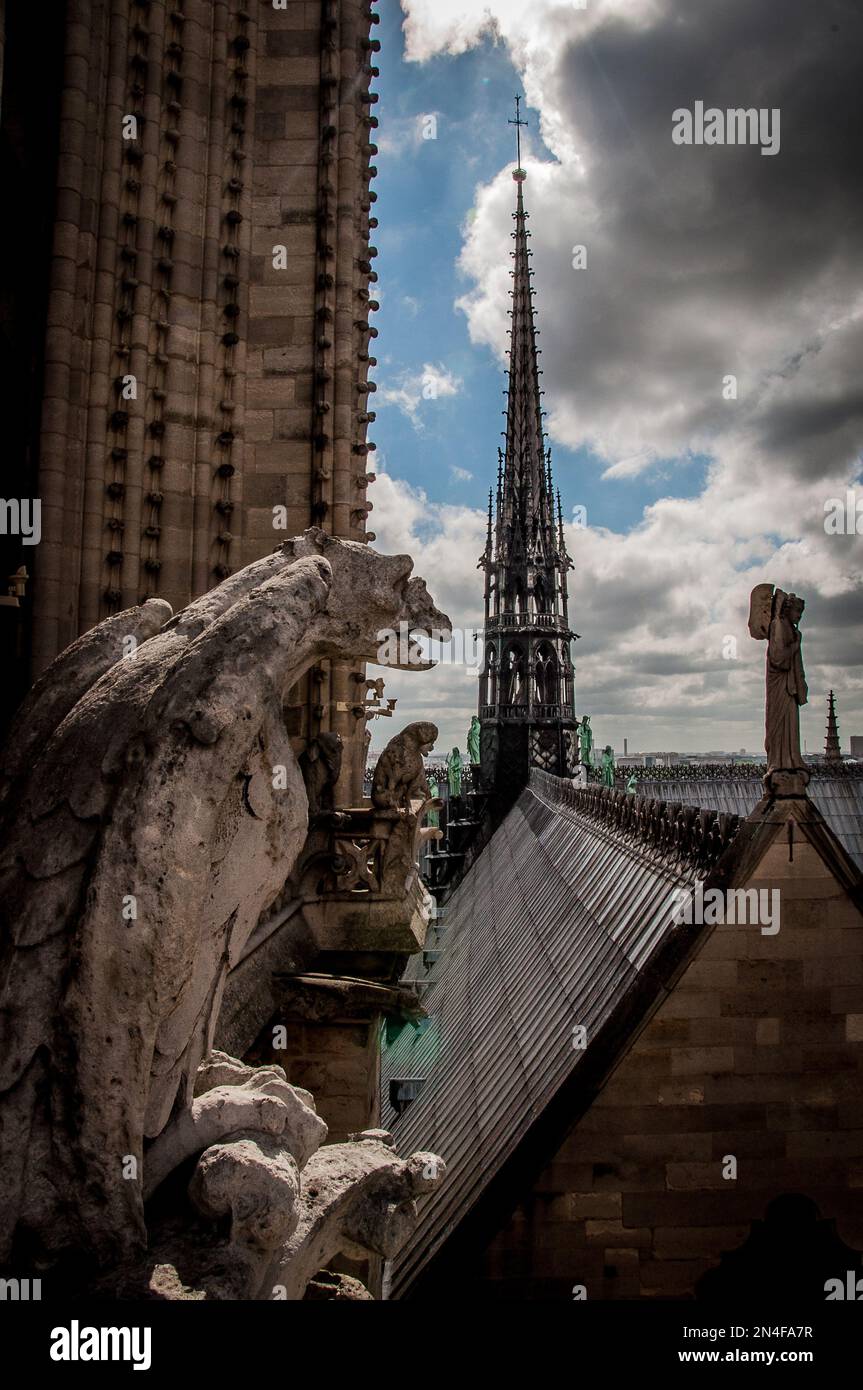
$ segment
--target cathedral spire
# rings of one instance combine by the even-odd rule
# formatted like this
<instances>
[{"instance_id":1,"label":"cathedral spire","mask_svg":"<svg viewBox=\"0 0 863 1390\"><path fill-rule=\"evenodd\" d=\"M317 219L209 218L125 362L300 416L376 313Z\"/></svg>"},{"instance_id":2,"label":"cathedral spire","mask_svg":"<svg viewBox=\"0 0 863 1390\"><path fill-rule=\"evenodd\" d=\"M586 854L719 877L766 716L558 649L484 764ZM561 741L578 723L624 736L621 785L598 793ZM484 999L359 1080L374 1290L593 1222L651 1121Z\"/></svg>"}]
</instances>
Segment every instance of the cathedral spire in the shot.
<instances>
[{"instance_id":1,"label":"cathedral spire","mask_svg":"<svg viewBox=\"0 0 863 1390\"><path fill-rule=\"evenodd\" d=\"M575 638L568 625L567 574L572 565L565 549L559 499L557 514L551 460L544 433L530 248L524 194L521 133L526 126L516 97L517 164L512 176L517 188L514 222L513 278L506 418L505 445L499 461L495 524L480 564L485 571L486 667L480 679L481 760L485 785L496 790L504 801L519 793L532 766L570 776L576 762L573 667L570 648Z\"/></svg>"},{"instance_id":2,"label":"cathedral spire","mask_svg":"<svg viewBox=\"0 0 863 1390\"><path fill-rule=\"evenodd\" d=\"M835 703L835 697L832 688L828 695L828 714L824 757L827 762L838 762L842 759Z\"/></svg>"},{"instance_id":3,"label":"cathedral spire","mask_svg":"<svg viewBox=\"0 0 863 1390\"><path fill-rule=\"evenodd\" d=\"M511 560L517 563L534 555L538 547L550 556L554 548L554 510L550 463L547 456L543 425L536 325L528 226L529 215L524 206L524 184L528 176L521 166L521 130L529 124L520 117L520 98L516 96L516 119L510 122L516 126L518 163L512 175L518 190L512 237L515 242L512 297L505 457L502 507Z\"/></svg>"}]
</instances>

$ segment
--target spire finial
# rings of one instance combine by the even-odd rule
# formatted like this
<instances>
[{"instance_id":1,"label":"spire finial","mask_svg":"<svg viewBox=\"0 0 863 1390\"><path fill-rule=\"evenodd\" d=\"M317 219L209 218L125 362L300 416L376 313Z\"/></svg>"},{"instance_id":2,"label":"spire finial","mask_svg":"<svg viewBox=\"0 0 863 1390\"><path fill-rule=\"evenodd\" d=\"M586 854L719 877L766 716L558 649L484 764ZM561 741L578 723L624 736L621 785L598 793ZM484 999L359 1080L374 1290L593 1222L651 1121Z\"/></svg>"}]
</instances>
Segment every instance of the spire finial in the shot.
<instances>
[{"instance_id":1,"label":"spire finial","mask_svg":"<svg viewBox=\"0 0 863 1390\"><path fill-rule=\"evenodd\" d=\"M520 105L521 97L517 94L515 98L516 112L516 116L515 120L509 120L508 123L516 126L517 136L517 166L513 176L516 182L522 183L526 177L526 173L521 166L521 128L529 125L528 121L522 119L520 115Z\"/></svg>"}]
</instances>

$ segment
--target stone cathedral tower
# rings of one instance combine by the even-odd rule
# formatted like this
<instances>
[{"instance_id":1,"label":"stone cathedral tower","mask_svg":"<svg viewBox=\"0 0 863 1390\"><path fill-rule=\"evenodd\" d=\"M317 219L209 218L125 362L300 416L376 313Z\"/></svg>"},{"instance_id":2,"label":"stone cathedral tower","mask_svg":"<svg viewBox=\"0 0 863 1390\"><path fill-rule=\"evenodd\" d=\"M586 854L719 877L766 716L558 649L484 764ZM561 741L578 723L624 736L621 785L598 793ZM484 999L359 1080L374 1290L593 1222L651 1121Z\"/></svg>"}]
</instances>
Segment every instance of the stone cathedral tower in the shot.
<instances>
[{"instance_id":1,"label":"stone cathedral tower","mask_svg":"<svg viewBox=\"0 0 863 1390\"><path fill-rule=\"evenodd\" d=\"M0 644L7 674L4 716L57 653L98 621L151 595L163 596L177 609L310 524L359 543L375 539L367 529L371 409L375 259L373 207L376 15L367 0L57 0L49 6L0 4L0 151L5 183L19 210L6 224L0 281L0 351L10 402L3 497L40 501L41 537L30 546L5 530L0 538L3 589L22 567L26 570L0 604ZM299 747L323 731L340 732L345 745L341 798L361 795L365 721L365 671L324 662L290 698L286 716Z\"/></svg>"},{"instance_id":2,"label":"stone cathedral tower","mask_svg":"<svg viewBox=\"0 0 863 1390\"><path fill-rule=\"evenodd\" d=\"M553 492L550 450L546 447L542 416L529 238L523 188L527 175L521 167L520 132L522 125L517 98L518 166L512 175L517 186L511 332L505 449L499 456L496 506L490 492L487 546L479 562L485 573L486 664L480 683L481 760L484 785L505 805L522 789L533 766L564 776L572 774L578 761L571 644L576 636L569 627L567 577L572 564L565 547L560 495Z\"/></svg>"}]
</instances>

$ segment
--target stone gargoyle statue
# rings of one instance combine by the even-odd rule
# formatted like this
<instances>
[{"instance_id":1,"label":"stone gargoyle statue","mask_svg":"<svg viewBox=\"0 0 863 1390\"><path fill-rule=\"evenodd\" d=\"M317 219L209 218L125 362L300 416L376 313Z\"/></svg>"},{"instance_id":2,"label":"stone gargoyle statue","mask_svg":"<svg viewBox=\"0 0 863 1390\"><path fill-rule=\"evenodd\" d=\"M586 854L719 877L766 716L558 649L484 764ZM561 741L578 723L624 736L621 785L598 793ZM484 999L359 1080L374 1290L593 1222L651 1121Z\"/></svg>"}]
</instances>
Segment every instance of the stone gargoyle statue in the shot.
<instances>
[{"instance_id":1,"label":"stone gargoyle statue","mask_svg":"<svg viewBox=\"0 0 863 1390\"><path fill-rule=\"evenodd\" d=\"M414 722L391 738L378 760L374 771L371 797L373 805L380 810L410 810L413 798L425 802L431 797L423 760L433 749L438 733L437 725L426 722Z\"/></svg>"},{"instance_id":2,"label":"stone gargoyle statue","mask_svg":"<svg viewBox=\"0 0 863 1390\"><path fill-rule=\"evenodd\" d=\"M237 1297L270 1297L268 1280L300 1291L285 1271L284 1247L316 1216L285 1200L327 1133L307 1094L289 1086L280 1068L251 1069L210 1053L224 983L263 911L279 893L306 840L309 801L281 712L285 693L319 659L378 659L380 631L449 629L407 556L390 557L312 529L229 578L173 617L166 602L155 599L104 621L61 654L35 685L18 715L5 755L0 790L0 1152L0 1266L46 1266L73 1254L104 1270L141 1259L149 1238L145 1203L181 1165L194 1166L188 1196L202 1215L220 1214L258 1253ZM428 1162L401 1161L366 1137L356 1147L353 1167L370 1170L379 1210L405 1214L413 1193L428 1189ZM342 1225L351 1226L349 1181L339 1196ZM257 1172L257 1186L240 1182L243 1173Z\"/></svg>"}]
</instances>

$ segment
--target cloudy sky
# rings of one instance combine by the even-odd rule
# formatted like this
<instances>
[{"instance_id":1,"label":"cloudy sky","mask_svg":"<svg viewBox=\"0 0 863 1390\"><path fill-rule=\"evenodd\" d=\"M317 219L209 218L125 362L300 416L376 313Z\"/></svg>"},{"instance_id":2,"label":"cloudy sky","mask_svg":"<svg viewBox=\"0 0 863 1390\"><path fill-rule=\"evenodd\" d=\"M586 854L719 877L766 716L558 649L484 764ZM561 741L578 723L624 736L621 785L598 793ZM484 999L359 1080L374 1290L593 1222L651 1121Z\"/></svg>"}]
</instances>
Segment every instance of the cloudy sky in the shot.
<instances>
[{"instance_id":1,"label":"cloudy sky","mask_svg":"<svg viewBox=\"0 0 863 1390\"><path fill-rule=\"evenodd\" d=\"M811 752L822 748L827 688L836 688L843 745L863 728L861 536L825 533L825 504L854 488L863 513L863 182L860 155L863 13L849 0L586 0L586 5L538 0L403 0L381 6L377 266L380 274L375 408L378 480L370 492L378 549L411 551L438 602L463 627L481 616L485 507L501 437L514 183L513 95L524 94L529 123L524 151L548 432L566 516L585 506L588 526L569 528L570 610L576 631L578 712L591 714L597 742L644 751L763 747L763 647L747 634L748 591L765 579L805 596L804 653L811 691L802 730ZM375 746L409 718L431 717L441 726L441 748L461 744L476 701L476 677L461 664L443 663L431 675L389 675L386 694L400 697L396 721L376 721ZM672 139L673 111L704 105L779 110L780 150L763 156L758 145L678 145ZM586 247L586 267L573 268L575 246Z\"/></svg>"}]
</instances>

